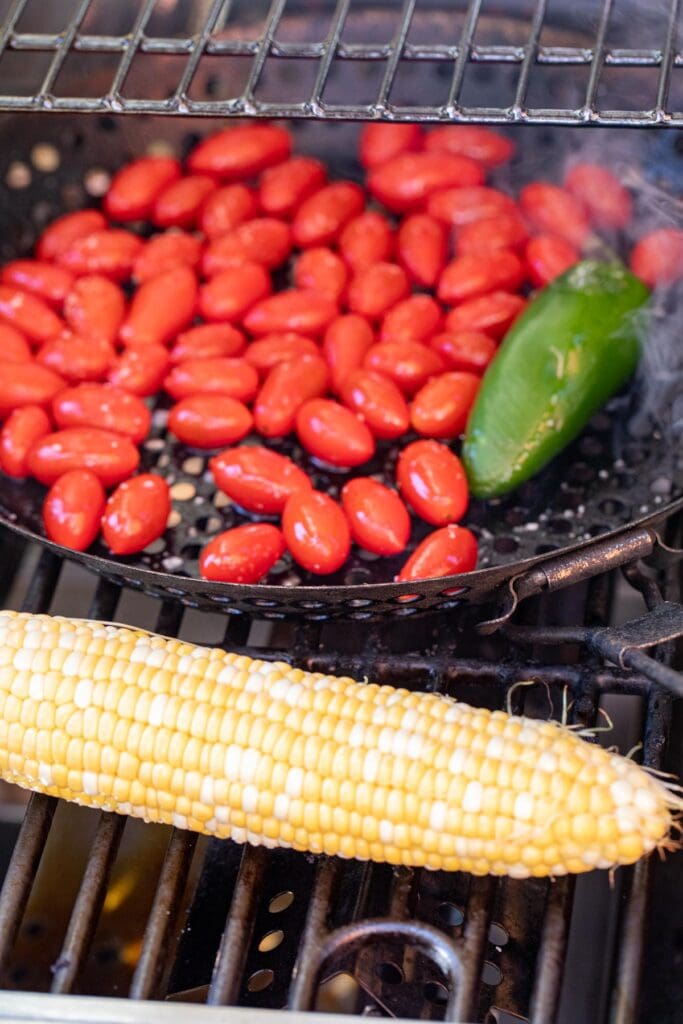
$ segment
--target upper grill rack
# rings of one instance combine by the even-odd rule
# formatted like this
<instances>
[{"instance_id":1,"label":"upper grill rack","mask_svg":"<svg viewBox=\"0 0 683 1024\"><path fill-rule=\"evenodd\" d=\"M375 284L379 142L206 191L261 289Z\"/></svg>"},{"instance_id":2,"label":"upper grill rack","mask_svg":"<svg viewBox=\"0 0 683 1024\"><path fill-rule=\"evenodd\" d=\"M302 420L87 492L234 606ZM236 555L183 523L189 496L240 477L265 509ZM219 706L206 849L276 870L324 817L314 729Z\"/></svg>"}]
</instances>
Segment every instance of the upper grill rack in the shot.
<instances>
[{"instance_id":1,"label":"upper grill rack","mask_svg":"<svg viewBox=\"0 0 683 1024\"><path fill-rule=\"evenodd\" d=\"M376 0L376 4L353 5L351 0L272 0L267 12L259 1L240 4L239 0L141 1L132 24L116 25L117 5L100 5L97 0L75 0L61 5L65 21L54 31L45 31L45 17L31 17L32 0L12 0L0 30L0 110L20 110L323 119L380 119L455 122L683 126L683 101L675 72L683 67L680 0L642 6L633 0L594 0L564 5L558 15L551 0L530 0L516 5L514 31L499 30L510 17L509 5L477 0ZM88 96L60 95L59 78L69 57L111 59L110 79ZM134 61L150 54L176 63L175 81L162 95L126 95ZM510 96L493 96L486 105L469 103L468 75L491 64L508 65L512 76ZM302 78L300 95L262 99L263 83L270 62L291 62L293 76ZM425 88L402 90L396 86L404 66L437 72L445 89L432 106L425 103ZM330 85L340 72L356 68L361 61L373 82L372 95L365 103ZM40 78L24 93L2 71L8 54L31 54ZM566 71L576 79L575 106L552 105L552 82L539 84L544 73ZM196 88L206 62L217 58L225 58L225 65L215 71L222 95L208 98ZM231 59L243 64L233 88L223 80ZM616 96L605 85L617 68L622 81ZM294 18L308 30L291 33L282 29ZM414 29L430 21L431 33ZM377 23L388 29L375 40Z\"/></svg>"}]
</instances>

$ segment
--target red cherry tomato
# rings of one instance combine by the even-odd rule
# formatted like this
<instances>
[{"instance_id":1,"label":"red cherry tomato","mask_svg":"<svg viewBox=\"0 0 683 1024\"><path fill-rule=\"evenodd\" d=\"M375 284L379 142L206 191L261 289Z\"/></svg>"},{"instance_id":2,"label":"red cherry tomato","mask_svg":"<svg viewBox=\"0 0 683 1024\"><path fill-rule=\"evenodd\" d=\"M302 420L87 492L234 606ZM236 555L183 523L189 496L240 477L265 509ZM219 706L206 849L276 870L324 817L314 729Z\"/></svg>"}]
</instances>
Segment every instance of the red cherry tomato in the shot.
<instances>
[{"instance_id":1,"label":"red cherry tomato","mask_svg":"<svg viewBox=\"0 0 683 1024\"><path fill-rule=\"evenodd\" d=\"M182 399L169 411L168 428L182 443L198 448L218 448L239 442L250 432L253 422L251 413L243 403L221 394L195 394Z\"/></svg>"},{"instance_id":2,"label":"red cherry tomato","mask_svg":"<svg viewBox=\"0 0 683 1024\"><path fill-rule=\"evenodd\" d=\"M56 219L44 230L39 239L36 248L36 255L39 260L51 261L56 259L62 251L68 248L78 239L107 228L106 219L99 210L85 209L66 214Z\"/></svg>"},{"instance_id":3,"label":"red cherry tomato","mask_svg":"<svg viewBox=\"0 0 683 1024\"><path fill-rule=\"evenodd\" d=\"M398 303L387 313L382 322L380 333L380 342L425 341L439 330L442 322L442 313L441 309L434 299L427 295L415 294Z\"/></svg>"},{"instance_id":4,"label":"red cherry tomato","mask_svg":"<svg viewBox=\"0 0 683 1024\"><path fill-rule=\"evenodd\" d=\"M257 371L261 376L265 376L279 363L292 361L304 356L319 356L320 350L314 341L307 337L293 332L268 335L250 344L245 354L245 358Z\"/></svg>"},{"instance_id":5,"label":"red cherry tomato","mask_svg":"<svg viewBox=\"0 0 683 1024\"><path fill-rule=\"evenodd\" d=\"M535 182L523 187L518 198L523 213L536 230L561 236L574 245L580 248L585 241L590 229L584 206L574 195L555 185L544 182Z\"/></svg>"},{"instance_id":6,"label":"red cherry tomato","mask_svg":"<svg viewBox=\"0 0 683 1024\"><path fill-rule=\"evenodd\" d=\"M151 279L140 286L133 297L129 311L120 329L119 336L124 345L131 347L166 343L191 323L195 312L198 290L195 272L188 267L180 266Z\"/></svg>"},{"instance_id":7,"label":"red cherry tomato","mask_svg":"<svg viewBox=\"0 0 683 1024\"><path fill-rule=\"evenodd\" d=\"M293 332L315 336L321 334L338 313L337 304L327 297L305 289L288 289L264 299L252 306L244 319L244 326L251 334L260 335L287 332Z\"/></svg>"},{"instance_id":8,"label":"red cherry tomato","mask_svg":"<svg viewBox=\"0 0 683 1024\"><path fill-rule=\"evenodd\" d=\"M376 438L383 440L393 440L401 436L408 430L410 423L409 410L402 393L395 383L387 377L372 371L359 369L351 372L345 380L341 393L342 401L363 420Z\"/></svg>"},{"instance_id":9,"label":"red cherry tomato","mask_svg":"<svg viewBox=\"0 0 683 1024\"><path fill-rule=\"evenodd\" d=\"M510 139L484 126L476 125L448 125L434 128L426 135L425 146L426 151L447 152L464 155L478 162L488 168L496 167L510 160L515 150L515 145Z\"/></svg>"},{"instance_id":10,"label":"red cherry tomato","mask_svg":"<svg viewBox=\"0 0 683 1024\"><path fill-rule=\"evenodd\" d=\"M247 584L257 583L268 573L285 552L286 546L284 538L280 530L272 524L264 523L242 525L221 533L210 541L202 551L199 566L201 576L212 581Z\"/></svg>"},{"instance_id":11,"label":"red cherry tomato","mask_svg":"<svg viewBox=\"0 0 683 1024\"><path fill-rule=\"evenodd\" d=\"M168 351L162 345L149 345L139 349L131 349L124 351L113 363L106 378L110 384L117 386L133 394L145 397L155 394L161 387L170 362Z\"/></svg>"},{"instance_id":12,"label":"red cherry tomato","mask_svg":"<svg viewBox=\"0 0 683 1024\"><path fill-rule=\"evenodd\" d=\"M187 232L175 230L153 236L145 243L133 265L132 275L138 285L177 267L185 266L193 268L198 265L201 257L202 247L200 240Z\"/></svg>"},{"instance_id":13,"label":"red cherry tomato","mask_svg":"<svg viewBox=\"0 0 683 1024\"><path fill-rule=\"evenodd\" d=\"M0 361L7 363L23 363L32 361L32 353L28 342L23 334L15 328L9 325L0 322Z\"/></svg>"},{"instance_id":14,"label":"red cherry tomato","mask_svg":"<svg viewBox=\"0 0 683 1024\"><path fill-rule=\"evenodd\" d=\"M52 306L61 307L73 283L73 277L67 270L47 262L27 259L11 261L4 266L0 275L0 279L4 285L14 286L39 297Z\"/></svg>"},{"instance_id":15,"label":"red cherry tomato","mask_svg":"<svg viewBox=\"0 0 683 1024\"><path fill-rule=\"evenodd\" d=\"M57 392L66 386L64 379L50 369L35 363L16 363L0 361L0 418L16 408L28 405L46 406Z\"/></svg>"},{"instance_id":16,"label":"red cherry tomato","mask_svg":"<svg viewBox=\"0 0 683 1024\"><path fill-rule=\"evenodd\" d=\"M466 528L455 525L449 525L431 533L420 543L406 562L396 580L403 581L447 576L470 572L476 568L478 548L475 536Z\"/></svg>"},{"instance_id":17,"label":"red cherry tomato","mask_svg":"<svg viewBox=\"0 0 683 1024\"><path fill-rule=\"evenodd\" d=\"M343 260L329 248L323 247L313 247L305 250L297 260L294 269L294 284L299 288L318 292L338 304L345 289L348 276L347 268Z\"/></svg>"},{"instance_id":18,"label":"red cherry tomato","mask_svg":"<svg viewBox=\"0 0 683 1024\"><path fill-rule=\"evenodd\" d=\"M683 277L683 230L671 228L661 228L643 235L631 251L630 262L631 271L651 287L673 283Z\"/></svg>"},{"instance_id":19,"label":"red cherry tomato","mask_svg":"<svg viewBox=\"0 0 683 1024\"><path fill-rule=\"evenodd\" d=\"M168 157L143 157L128 164L116 173L104 200L104 208L109 217L116 221L133 221L147 218L151 213L158 196L166 189L168 185L181 177L182 169L178 160Z\"/></svg>"},{"instance_id":20,"label":"red cherry tomato","mask_svg":"<svg viewBox=\"0 0 683 1024\"><path fill-rule=\"evenodd\" d=\"M323 343L323 352L330 370L332 391L338 393L350 373L361 366L366 352L373 343L374 335L369 323L363 318L354 314L348 314L337 318L328 326Z\"/></svg>"},{"instance_id":21,"label":"red cherry tomato","mask_svg":"<svg viewBox=\"0 0 683 1024\"><path fill-rule=\"evenodd\" d=\"M516 249L524 245L528 237L528 231L518 212L514 211L508 213L502 212L492 218L476 220L466 224L458 230L455 249L457 256L476 254L483 255L499 249Z\"/></svg>"},{"instance_id":22,"label":"red cherry tomato","mask_svg":"<svg viewBox=\"0 0 683 1024\"><path fill-rule=\"evenodd\" d=\"M292 227L295 244L301 248L324 245L333 241L347 222L361 213L364 207L365 199L363 191L357 184L347 181L337 181L322 188L313 194L300 205L294 217Z\"/></svg>"},{"instance_id":23,"label":"red cherry tomato","mask_svg":"<svg viewBox=\"0 0 683 1024\"><path fill-rule=\"evenodd\" d=\"M175 364L190 359L200 359L241 355L244 351L246 342L243 333L230 324L204 324L190 328L177 336L170 353L171 362Z\"/></svg>"},{"instance_id":24,"label":"red cherry tomato","mask_svg":"<svg viewBox=\"0 0 683 1024\"><path fill-rule=\"evenodd\" d=\"M73 469L89 469L96 475L105 487L114 486L134 473L139 463L139 451L130 439L112 431L86 427L74 427L51 433L34 443L27 455L27 465L30 473L42 483L49 486L63 474Z\"/></svg>"},{"instance_id":25,"label":"red cherry tomato","mask_svg":"<svg viewBox=\"0 0 683 1024\"><path fill-rule=\"evenodd\" d=\"M115 357L114 348L107 342L83 337L65 328L59 335L52 338L42 346L36 357L38 363L59 374L70 382L101 381L106 377Z\"/></svg>"},{"instance_id":26,"label":"red cherry tomato","mask_svg":"<svg viewBox=\"0 0 683 1024\"><path fill-rule=\"evenodd\" d=\"M14 477L20 478L28 475L26 456L33 444L51 431L51 422L45 410L38 406L27 405L16 409L9 415L0 432L0 466L5 474Z\"/></svg>"},{"instance_id":27,"label":"red cherry tomato","mask_svg":"<svg viewBox=\"0 0 683 1024\"><path fill-rule=\"evenodd\" d=\"M271 216L290 217L302 202L310 195L324 185L327 175L325 166L319 161L310 157L298 156L288 160L263 172L259 184L258 198L263 211Z\"/></svg>"},{"instance_id":28,"label":"red cherry tomato","mask_svg":"<svg viewBox=\"0 0 683 1024\"><path fill-rule=\"evenodd\" d=\"M349 286L348 293L348 303L350 310L369 319L379 319L410 292L409 285L405 272L395 264L380 261L354 276Z\"/></svg>"},{"instance_id":29,"label":"red cherry tomato","mask_svg":"<svg viewBox=\"0 0 683 1024\"><path fill-rule=\"evenodd\" d=\"M64 316L68 325L76 334L101 342L112 344L116 341L119 329L125 315L126 299L120 287L107 278L100 275L83 276L75 281L64 302Z\"/></svg>"},{"instance_id":30,"label":"red cherry tomato","mask_svg":"<svg viewBox=\"0 0 683 1024\"><path fill-rule=\"evenodd\" d=\"M145 473L122 482L108 499L101 522L103 538L112 552L117 555L129 555L140 551L164 533L171 510L170 488L163 478L153 473Z\"/></svg>"},{"instance_id":31,"label":"red cherry tomato","mask_svg":"<svg viewBox=\"0 0 683 1024\"><path fill-rule=\"evenodd\" d=\"M423 436L442 439L456 438L464 431L469 413L475 399L481 382L479 377L471 373L454 371L430 380L416 395L411 406L411 422L415 431Z\"/></svg>"},{"instance_id":32,"label":"red cherry tomato","mask_svg":"<svg viewBox=\"0 0 683 1024\"><path fill-rule=\"evenodd\" d=\"M218 274L200 288L199 297L199 312L206 320L231 322L239 320L256 304L270 294L272 286L269 274L261 264L253 263L247 263L234 266Z\"/></svg>"},{"instance_id":33,"label":"red cherry tomato","mask_svg":"<svg viewBox=\"0 0 683 1024\"><path fill-rule=\"evenodd\" d=\"M457 333L450 332L437 335L430 339L429 346L440 355L449 369L474 373L481 376L496 352L497 347L495 342L490 336L478 331L462 331Z\"/></svg>"},{"instance_id":34,"label":"red cherry tomato","mask_svg":"<svg viewBox=\"0 0 683 1024\"><path fill-rule=\"evenodd\" d=\"M258 375L255 369L242 358L215 357L208 359L190 359L174 366L164 380L163 387L171 397L177 400L196 394L220 394L245 402L250 402L256 394L258 386Z\"/></svg>"},{"instance_id":35,"label":"red cherry tomato","mask_svg":"<svg viewBox=\"0 0 683 1024\"><path fill-rule=\"evenodd\" d=\"M254 422L257 431L265 437L283 437L294 429L296 414L299 408L306 400L323 395L327 390L329 375L326 362L319 356L301 356L292 361L279 363L272 369L261 387L254 404Z\"/></svg>"},{"instance_id":36,"label":"red cherry tomato","mask_svg":"<svg viewBox=\"0 0 683 1024\"><path fill-rule=\"evenodd\" d=\"M205 202L201 210L199 218L199 226L202 232L210 239L220 236L233 229L242 223L256 216L258 211L258 204L254 191L240 183L225 186L212 193Z\"/></svg>"},{"instance_id":37,"label":"red cherry tomato","mask_svg":"<svg viewBox=\"0 0 683 1024\"><path fill-rule=\"evenodd\" d=\"M52 484L43 504L43 521L47 537L56 543L77 551L85 551L99 535L101 519L106 503L106 495L102 484L96 475L88 470L74 469L63 474Z\"/></svg>"},{"instance_id":38,"label":"red cherry tomato","mask_svg":"<svg viewBox=\"0 0 683 1024\"><path fill-rule=\"evenodd\" d=\"M505 193L487 186L474 186L469 188L455 188L436 192L429 196L426 203L426 212L439 221L452 227L460 228L477 220L494 219L501 214L514 214L518 212L514 200Z\"/></svg>"},{"instance_id":39,"label":"red cherry tomato","mask_svg":"<svg viewBox=\"0 0 683 1024\"><path fill-rule=\"evenodd\" d=\"M15 287L0 285L0 318L24 335L31 341L40 345L61 331L63 325L59 318L42 299Z\"/></svg>"},{"instance_id":40,"label":"red cherry tomato","mask_svg":"<svg viewBox=\"0 0 683 1024\"><path fill-rule=\"evenodd\" d=\"M410 537L411 523L407 509L396 492L371 478L357 478L347 482L342 489L342 506L350 525L353 540L361 547L380 555L387 556L398 554L404 550Z\"/></svg>"},{"instance_id":41,"label":"red cherry tomato","mask_svg":"<svg viewBox=\"0 0 683 1024\"><path fill-rule=\"evenodd\" d=\"M209 464L217 487L241 507L249 511L269 515L279 515L290 496L301 490L311 490L312 485L308 476L289 458L267 448L249 446L229 449L212 458Z\"/></svg>"},{"instance_id":42,"label":"red cherry tomato","mask_svg":"<svg viewBox=\"0 0 683 1024\"><path fill-rule=\"evenodd\" d=\"M201 141L189 155L188 166L192 173L215 175L225 180L247 178L287 159L291 151L291 137L285 129L271 124L250 124L227 128Z\"/></svg>"},{"instance_id":43,"label":"red cherry tomato","mask_svg":"<svg viewBox=\"0 0 683 1024\"><path fill-rule=\"evenodd\" d=\"M367 211L347 222L339 237L339 249L343 258L353 272L358 273L379 262L386 261L391 257L394 246L394 231L387 218L374 211Z\"/></svg>"},{"instance_id":44,"label":"red cherry tomato","mask_svg":"<svg viewBox=\"0 0 683 1024\"><path fill-rule=\"evenodd\" d=\"M79 277L88 274L101 274L116 281L126 281L131 277L134 265L143 247L143 240L138 236L124 229L105 229L77 239L58 254L56 261Z\"/></svg>"},{"instance_id":45,"label":"red cherry tomato","mask_svg":"<svg viewBox=\"0 0 683 1024\"><path fill-rule=\"evenodd\" d=\"M502 249L486 253L474 253L458 257L446 266L439 280L437 294L441 301L448 304L454 304L498 290L515 291L521 286L525 277L525 268L518 256L510 250Z\"/></svg>"},{"instance_id":46,"label":"red cherry tomato","mask_svg":"<svg viewBox=\"0 0 683 1024\"><path fill-rule=\"evenodd\" d=\"M446 331L456 333L464 331L475 331L484 333L498 341L505 335L512 324L523 311L527 304L526 300L517 295L501 291L496 291L464 302L448 313L445 323Z\"/></svg>"},{"instance_id":47,"label":"red cherry tomato","mask_svg":"<svg viewBox=\"0 0 683 1024\"><path fill-rule=\"evenodd\" d=\"M434 440L422 440L411 443L400 453L396 470L396 477L401 496L408 501L417 515L433 525L440 526L459 521L466 512L469 498L467 480L460 460L447 446Z\"/></svg>"},{"instance_id":48,"label":"red cherry tomato","mask_svg":"<svg viewBox=\"0 0 683 1024\"><path fill-rule=\"evenodd\" d=\"M207 277L211 277L236 264L258 263L270 269L280 265L285 262L291 251L292 245L291 230L286 222L270 217L262 217L246 221L228 232L212 240L205 251L202 261L202 273Z\"/></svg>"},{"instance_id":49,"label":"red cherry tomato","mask_svg":"<svg viewBox=\"0 0 683 1024\"><path fill-rule=\"evenodd\" d=\"M372 169L403 153L421 148L423 136L420 126L414 123L402 123L372 122L363 126L359 142L359 155L361 164L368 169Z\"/></svg>"},{"instance_id":50,"label":"red cherry tomato","mask_svg":"<svg viewBox=\"0 0 683 1024\"><path fill-rule=\"evenodd\" d=\"M191 228L195 226L201 207L207 199L216 189L216 184L213 178L201 175L190 175L172 183L159 194L154 204L151 216L153 223L160 227L170 227Z\"/></svg>"},{"instance_id":51,"label":"red cherry tomato","mask_svg":"<svg viewBox=\"0 0 683 1024\"><path fill-rule=\"evenodd\" d=\"M397 253L399 261L411 278L419 285L430 288L434 286L446 263L447 249L446 230L440 222L426 214L419 213L406 217L400 227L397 236Z\"/></svg>"},{"instance_id":52,"label":"red cherry tomato","mask_svg":"<svg viewBox=\"0 0 683 1024\"><path fill-rule=\"evenodd\" d=\"M590 218L597 227L605 229L622 229L628 225L632 217L632 201L630 193L621 183L614 173L606 168L595 164L581 163L573 166L565 176L564 188L575 197L588 212Z\"/></svg>"},{"instance_id":53,"label":"red cherry tomato","mask_svg":"<svg viewBox=\"0 0 683 1024\"><path fill-rule=\"evenodd\" d=\"M368 176L368 189L375 198L392 211L400 212L418 207L434 192L451 187L469 187L483 184L484 176L480 165L467 157L447 153L422 152L401 154L373 169Z\"/></svg>"},{"instance_id":54,"label":"red cherry tomato","mask_svg":"<svg viewBox=\"0 0 683 1024\"><path fill-rule=\"evenodd\" d=\"M354 467L368 461L373 456L375 449L374 438L367 426L347 408L330 399L315 398L303 403L298 410L296 417L296 429L300 442L309 453L329 464L344 467Z\"/></svg>"},{"instance_id":55,"label":"red cherry tomato","mask_svg":"<svg viewBox=\"0 0 683 1024\"><path fill-rule=\"evenodd\" d=\"M368 350L364 359L364 367L382 374L394 382L406 394L412 394L418 390L432 377L444 372L445 365L437 353L419 342L386 342L373 346Z\"/></svg>"},{"instance_id":56,"label":"red cherry tomato","mask_svg":"<svg viewBox=\"0 0 683 1024\"><path fill-rule=\"evenodd\" d=\"M309 572L322 575L335 572L344 564L350 551L351 537L348 522L342 510L328 495L310 489L296 492L286 502L282 516L282 528L287 546L296 562Z\"/></svg>"},{"instance_id":57,"label":"red cherry tomato","mask_svg":"<svg viewBox=\"0 0 683 1024\"><path fill-rule=\"evenodd\" d=\"M577 249L569 242L559 236L549 235L537 235L528 241L525 251L525 257L529 279L535 287L543 287L549 283L579 261L580 255Z\"/></svg>"},{"instance_id":58,"label":"red cherry tomato","mask_svg":"<svg viewBox=\"0 0 683 1024\"><path fill-rule=\"evenodd\" d=\"M134 443L139 444L146 438L150 428L151 416L150 411L139 397L112 385L91 384L85 383L63 390L52 401L52 410L57 428L78 427L83 426L100 428L119 433L130 438Z\"/></svg>"}]
</instances>

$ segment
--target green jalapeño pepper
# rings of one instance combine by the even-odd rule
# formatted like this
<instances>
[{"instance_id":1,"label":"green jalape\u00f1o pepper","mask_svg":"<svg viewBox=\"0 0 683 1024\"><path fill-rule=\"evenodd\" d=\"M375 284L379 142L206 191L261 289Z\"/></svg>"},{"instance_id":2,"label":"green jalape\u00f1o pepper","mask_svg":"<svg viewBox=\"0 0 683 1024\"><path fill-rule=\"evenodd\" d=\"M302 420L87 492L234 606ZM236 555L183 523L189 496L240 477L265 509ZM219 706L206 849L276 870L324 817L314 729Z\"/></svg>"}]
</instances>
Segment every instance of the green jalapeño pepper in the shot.
<instances>
[{"instance_id":1,"label":"green jalape\u00f1o pepper","mask_svg":"<svg viewBox=\"0 0 683 1024\"><path fill-rule=\"evenodd\" d=\"M581 261L541 291L509 331L485 375L469 420L462 455L473 496L486 499L509 492L538 472L579 433L595 411L628 380L636 368L640 350L636 312L650 294L644 284L618 262Z\"/></svg>"}]
</instances>

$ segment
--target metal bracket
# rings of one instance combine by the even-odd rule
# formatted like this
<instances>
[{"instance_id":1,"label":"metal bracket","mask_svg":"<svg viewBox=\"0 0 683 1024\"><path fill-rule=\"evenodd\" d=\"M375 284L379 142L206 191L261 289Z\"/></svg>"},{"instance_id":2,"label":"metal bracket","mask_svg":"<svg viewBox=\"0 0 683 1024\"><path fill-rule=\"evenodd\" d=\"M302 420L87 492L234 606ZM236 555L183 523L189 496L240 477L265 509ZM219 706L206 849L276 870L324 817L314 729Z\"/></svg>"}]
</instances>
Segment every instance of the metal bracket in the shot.
<instances>
[{"instance_id":1,"label":"metal bracket","mask_svg":"<svg viewBox=\"0 0 683 1024\"><path fill-rule=\"evenodd\" d=\"M625 667L624 658L627 652L632 649L643 649L659 645L683 636L683 606L670 602L663 602L645 616L629 621L619 626L602 628L590 631L588 636L589 646L604 654L621 667Z\"/></svg>"}]
</instances>

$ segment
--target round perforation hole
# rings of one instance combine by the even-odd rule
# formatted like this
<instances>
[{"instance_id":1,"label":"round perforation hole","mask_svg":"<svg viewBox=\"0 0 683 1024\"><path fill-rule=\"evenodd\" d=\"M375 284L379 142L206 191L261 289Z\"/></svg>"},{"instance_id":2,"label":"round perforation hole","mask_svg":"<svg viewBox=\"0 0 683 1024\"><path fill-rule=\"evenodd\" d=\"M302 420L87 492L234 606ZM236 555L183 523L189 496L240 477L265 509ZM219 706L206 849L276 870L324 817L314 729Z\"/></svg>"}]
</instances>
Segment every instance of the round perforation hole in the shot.
<instances>
[{"instance_id":1,"label":"round perforation hole","mask_svg":"<svg viewBox=\"0 0 683 1024\"><path fill-rule=\"evenodd\" d=\"M284 938L284 933L281 928L267 932L261 939L258 945L258 951L262 953L267 953L271 952L280 946Z\"/></svg>"},{"instance_id":2,"label":"round perforation hole","mask_svg":"<svg viewBox=\"0 0 683 1024\"><path fill-rule=\"evenodd\" d=\"M390 961L386 961L377 965L375 972L377 976L383 983L392 985L401 983L404 978L403 972L399 965Z\"/></svg>"},{"instance_id":3,"label":"round perforation hole","mask_svg":"<svg viewBox=\"0 0 683 1024\"><path fill-rule=\"evenodd\" d=\"M283 912L289 908L294 901L294 893L290 890L282 892L271 898L268 907L269 912L275 914Z\"/></svg>"},{"instance_id":4,"label":"round perforation hole","mask_svg":"<svg viewBox=\"0 0 683 1024\"><path fill-rule=\"evenodd\" d=\"M423 995L426 1000L434 1004L443 1005L448 1001L448 990L443 983L436 981L428 981L423 987Z\"/></svg>"},{"instance_id":5,"label":"round perforation hole","mask_svg":"<svg viewBox=\"0 0 683 1024\"><path fill-rule=\"evenodd\" d=\"M489 961L485 961L483 967L481 979L483 984L494 987L499 985L502 980L502 972L497 965Z\"/></svg>"},{"instance_id":6,"label":"round perforation hole","mask_svg":"<svg viewBox=\"0 0 683 1024\"><path fill-rule=\"evenodd\" d=\"M256 971L249 977L247 984L247 988L250 993L258 993L263 991L269 987L273 983L274 977L274 973L272 969L268 968L264 968Z\"/></svg>"},{"instance_id":7,"label":"round perforation hole","mask_svg":"<svg viewBox=\"0 0 683 1024\"><path fill-rule=\"evenodd\" d=\"M451 927L458 927L462 925L464 921L464 913L462 909L454 903L444 902L438 906L438 914L441 921L445 924Z\"/></svg>"},{"instance_id":8,"label":"round perforation hole","mask_svg":"<svg viewBox=\"0 0 683 1024\"><path fill-rule=\"evenodd\" d=\"M490 927L488 937L488 941L493 945L500 948L507 944L509 940L509 935L505 928L497 922L493 922Z\"/></svg>"}]
</instances>

